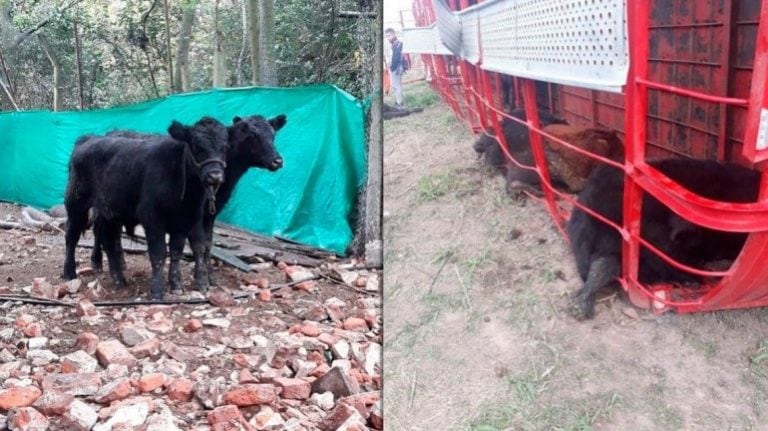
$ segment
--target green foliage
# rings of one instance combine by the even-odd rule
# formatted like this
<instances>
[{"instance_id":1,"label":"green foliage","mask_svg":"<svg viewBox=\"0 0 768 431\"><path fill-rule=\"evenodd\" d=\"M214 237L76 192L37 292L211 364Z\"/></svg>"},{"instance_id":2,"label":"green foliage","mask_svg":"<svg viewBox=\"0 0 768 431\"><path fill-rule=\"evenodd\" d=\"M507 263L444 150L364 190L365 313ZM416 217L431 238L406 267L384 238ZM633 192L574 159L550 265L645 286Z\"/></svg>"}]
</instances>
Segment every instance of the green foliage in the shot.
<instances>
[{"instance_id":1,"label":"green foliage","mask_svg":"<svg viewBox=\"0 0 768 431\"><path fill-rule=\"evenodd\" d=\"M171 47L166 45L166 28L163 1L158 0L143 24L142 19L153 3L148 0L83 0L68 8L73 0L0 0L0 12L11 18L8 26L0 19L0 49L10 76L0 68L0 81L11 84L16 91L15 98L22 110L51 109L53 100L52 66L34 33L15 46L17 35L47 20L37 31L47 38L60 64L62 78L64 109L78 109L78 80L74 38L75 22L80 36L84 104L86 109L98 108L137 102L162 96L170 93L170 77L173 71L168 70L167 55L169 48L175 65L181 21L185 10L196 8L189 55L190 92L212 87L216 0L169 0ZM372 53L374 32L370 29L361 33L358 19L338 17L339 9L359 10L355 0L321 0L309 2L301 0L281 0L275 9L275 45L278 77L281 87L323 82L332 83L360 97L368 94L363 79L371 79L372 68L367 64L368 75L363 76L363 48ZM243 0L218 0L218 24L225 60L226 86L252 86L250 52L243 44ZM0 89L0 110L14 109Z\"/></svg>"},{"instance_id":2,"label":"green foliage","mask_svg":"<svg viewBox=\"0 0 768 431\"><path fill-rule=\"evenodd\" d=\"M281 85L299 85L310 82L330 82L357 96L364 96L361 76L363 55L356 39L358 21L354 18L338 18L339 4L343 10L357 10L356 2L347 0L320 0L309 2L302 0L281 0L281 7L276 9L276 44L280 82ZM372 41L374 36L372 30L365 36Z\"/></svg>"}]
</instances>

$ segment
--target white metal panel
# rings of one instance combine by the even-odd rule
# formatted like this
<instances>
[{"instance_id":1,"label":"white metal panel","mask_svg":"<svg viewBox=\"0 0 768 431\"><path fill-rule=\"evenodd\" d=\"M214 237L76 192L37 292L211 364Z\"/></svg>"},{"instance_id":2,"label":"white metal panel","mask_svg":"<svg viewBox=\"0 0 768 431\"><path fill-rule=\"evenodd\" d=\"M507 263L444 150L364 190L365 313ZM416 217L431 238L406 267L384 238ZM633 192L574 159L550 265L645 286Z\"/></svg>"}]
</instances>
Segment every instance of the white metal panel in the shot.
<instances>
[{"instance_id":1,"label":"white metal panel","mask_svg":"<svg viewBox=\"0 0 768 431\"><path fill-rule=\"evenodd\" d=\"M590 88L619 91L626 82L628 67L628 50L625 0L495 0L493 8L479 9L484 68L514 75L533 77L542 80Z\"/></svg>"},{"instance_id":2,"label":"white metal panel","mask_svg":"<svg viewBox=\"0 0 768 431\"><path fill-rule=\"evenodd\" d=\"M403 40L403 51L408 53L431 54L453 55L451 51L446 48L442 43L439 37L436 25L429 27L425 27L407 28L403 29L402 42Z\"/></svg>"},{"instance_id":3,"label":"white metal panel","mask_svg":"<svg viewBox=\"0 0 768 431\"><path fill-rule=\"evenodd\" d=\"M435 0L433 3L436 15L439 37L443 44L456 56L461 56L462 38L463 37L460 19L456 14L452 12L444 0Z\"/></svg>"},{"instance_id":4,"label":"white metal panel","mask_svg":"<svg viewBox=\"0 0 768 431\"><path fill-rule=\"evenodd\" d=\"M768 109L762 108L760 112L760 118L757 138L756 143L756 148L758 151L768 149Z\"/></svg>"},{"instance_id":5,"label":"white metal panel","mask_svg":"<svg viewBox=\"0 0 768 431\"><path fill-rule=\"evenodd\" d=\"M488 70L527 78L620 93L626 82L629 65L626 19L626 0L489 0L460 12L451 14L439 0L435 3L438 10L437 31L430 34L423 29L406 29L405 51L409 52L457 55ZM444 46L440 38L449 37L450 41Z\"/></svg>"}]
</instances>

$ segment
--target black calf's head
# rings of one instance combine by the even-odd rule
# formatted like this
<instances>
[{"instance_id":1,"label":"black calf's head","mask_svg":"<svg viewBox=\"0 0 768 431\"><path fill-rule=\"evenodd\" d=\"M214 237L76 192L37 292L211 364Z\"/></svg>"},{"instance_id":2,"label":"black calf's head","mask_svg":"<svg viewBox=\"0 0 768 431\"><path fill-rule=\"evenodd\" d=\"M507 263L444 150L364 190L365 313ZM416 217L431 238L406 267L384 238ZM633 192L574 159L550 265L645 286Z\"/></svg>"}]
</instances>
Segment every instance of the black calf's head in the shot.
<instances>
[{"instance_id":1,"label":"black calf's head","mask_svg":"<svg viewBox=\"0 0 768 431\"><path fill-rule=\"evenodd\" d=\"M275 133L282 128L287 122L286 116L282 114L268 120L259 115L252 116L244 118L234 117L233 124L229 129L231 150L230 154L235 158L232 162L243 163L249 166L264 168L273 171L282 167L283 159L277 151L274 144Z\"/></svg>"},{"instance_id":2,"label":"black calf's head","mask_svg":"<svg viewBox=\"0 0 768 431\"><path fill-rule=\"evenodd\" d=\"M225 159L228 143L227 128L215 119L208 117L204 117L191 126L185 126L174 120L167 131L173 138L187 143L192 160L196 166L201 179L206 185L217 186L224 182Z\"/></svg>"}]
</instances>

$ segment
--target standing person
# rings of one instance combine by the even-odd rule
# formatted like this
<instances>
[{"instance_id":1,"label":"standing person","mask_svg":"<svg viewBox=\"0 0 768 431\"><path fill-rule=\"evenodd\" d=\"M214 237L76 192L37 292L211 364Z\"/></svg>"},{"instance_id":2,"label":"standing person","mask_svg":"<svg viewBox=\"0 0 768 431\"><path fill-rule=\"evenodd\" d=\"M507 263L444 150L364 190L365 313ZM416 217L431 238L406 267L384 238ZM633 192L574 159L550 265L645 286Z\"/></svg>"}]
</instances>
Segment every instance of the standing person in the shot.
<instances>
[{"instance_id":1,"label":"standing person","mask_svg":"<svg viewBox=\"0 0 768 431\"><path fill-rule=\"evenodd\" d=\"M403 60L402 47L402 42L397 39L394 29L388 27L385 31L385 36L391 45L392 51L391 61L389 63L389 72L391 80L391 84L392 92L395 98L395 106L399 108L403 107L402 78L405 68Z\"/></svg>"}]
</instances>

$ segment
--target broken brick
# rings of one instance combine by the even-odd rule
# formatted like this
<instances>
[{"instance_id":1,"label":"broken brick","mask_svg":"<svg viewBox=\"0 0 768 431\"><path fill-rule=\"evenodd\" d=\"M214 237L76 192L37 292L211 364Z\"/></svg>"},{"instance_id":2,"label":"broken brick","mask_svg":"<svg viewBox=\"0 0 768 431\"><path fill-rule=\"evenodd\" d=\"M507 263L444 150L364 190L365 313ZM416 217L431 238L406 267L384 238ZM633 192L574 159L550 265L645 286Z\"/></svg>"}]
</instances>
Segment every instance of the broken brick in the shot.
<instances>
[{"instance_id":1,"label":"broken brick","mask_svg":"<svg viewBox=\"0 0 768 431\"><path fill-rule=\"evenodd\" d=\"M354 331L359 331L363 332L368 330L368 326L367 322L363 319L356 317L348 317L344 322L343 326L345 330Z\"/></svg>"},{"instance_id":2,"label":"broken brick","mask_svg":"<svg viewBox=\"0 0 768 431\"><path fill-rule=\"evenodd\" d=\"M271 403L276 400L277 392L275 386L268 384L245 384L228 391L224 396L224 401L229 404L233 404L237 406L248 406Z\"/></svg>"},{"instance_id":3,"label":"broken brick","mask_svg":"<svg viewBox=\"0 0 768 431\"><path fill-rule=\"evenodd\" d=\"M160 340L156 338L153 338L142 342L128 349L128 350L135 358L139 359L148 358L146 357L155 358L160 355Z\"/></svg>"},{"instance_id":4,"label":"broken brick","mask_svg":"<svg viewBox=\"0 0 768 431\"><path fill-rule=\"evenodd\" d=\"M359 392L359 385L356 380L345 374L341 368L333 367L326 374L314 381L311 385L311 389L312 393L321 393L329 391L333 393L336 398L344 397L355 394Z\"/></svg>"},{"instance_id":5,"label":"broken brick","mask_svg":"<svg viewBox=\"0 0 768 431\"><path fill-rule=\"evenodd\" d=\"M308 399L311 393L311 388L309 383L301 379L289 378L278 378L273 381L278 387L282 388L281 397L284 398L300 400Z\"/></svg>"},{"instance_id":6,"label":"broken brick","mask_svg":"<svg viewBox=\"0 0 768 431\"><path fill-rule=\"evenodd\" d=\"M98 391L101 386L101 379L98 373L72 373L70 374L51 374L43 377L42 386L44 392L53 391L64 392L69 393L75 396L86 396L93 395Z\"/></svg>"},{"instance_id":7,"label":"broken brick","mask_svg":"<svg viewBox=\"0 0 768 431\"><path fill-rule=\"evenodd\" d=\"M102 342L97 345L96 356L102 366L106 367L111 364L120 364L129 367L134 366L137 362L136 358L130 353L120 341L116 340L110 340Z\"/></svg>"},{"instance_id":8,"label":"broken brick","mask_svg":"<svg viewBox=\"0 0 768 431\"><path fill-rule=\"evenodd\" d=\"M162 387L166 383L167 379L166 375L162 373L152 373L150 374L146 374L139 378L138 383L138 389L142 392L150 392L156 389Z\"/></svg>"},{"instance_id":9,"label":"broken brick","mask_svg":"<svg viewBox=\"0 0 768 431\"><path fill-rule=\"evenodd\" d=\"M76 307L76 314L81 317L86 316L94 316L98 314L98 311L91 301L83 297L78 303Z\"/></svg>"},{"instance_id":10,"label":"broken brick","mask_svg":"<svg viewBox=\"0 0 768 431\"><path fill-rule=\"evenodd\" d=\"M185 324L184 329L187 332L195 332L201 329L203 325L198 319L191 319Z\"/></svg>"},{"instance_id":11,"label":"broken brick","mask_svg":"<svg viewBox=\"0 0 768 431\"><path fill-rule=\"evenodd\" d=\"M108 404L114 401L124 399L131 395L132 391L132 387L130 382L127 378L123 378L103 385L94 398L95 401L102 404Z\"/></svg>"},{"instance_id":12,"label":"broken brick","mask_svg":"<svg viewBox=\"0 0 768 431\"><path fill-rule=\"evenodd\" d=\"M30 406L41 396L42 392L37 387L31 386L25 387L13 387L6 389L0 391L0 410L8 410L12 408L22 407L26 407Z\"/></svg>"},{"instance_id":13,"label":"broken brick","mask_svg":"<svg viewBox=\"0 0 768 431\"><path fill-rule=\"evenodd\" d=\"M10 410L8 416L8 427L12 430L47 430L49 425L47 418L35 409L31 407L22 407L20 408L15 408Z\"/></svg>"},{"instance_id":14,"label":"broken brick","mask_svg":"<svg viewBox=\"0 0 768 431\"><path fill-rule=\"evenodd\" d=\"M79 334L76 341L75 347L84 351L90 355L93 355L99 342L99 337L92 333L88 332L84 332Z\"/></svg>"},{"instance_id":15,"label":"broken brick","mask_svg":"<svg viewBox=\"0 0 768 431\"><path fill-rule=\"evenodd\" d=\"M176 401L188 401L192 399L194 388L194 383L190 380L186 378L178 378L172 380L168 386L167 391L167 395L169 399Z\"/></svg>"},{"instance_id":16,"label":"broken brick","mask_svg":"<svg viewBox=\"0 0 768 431\"><path fill-rule=\"evenodd\" d=\"M47 416L58 416L64 414L68 409L70 405L75 399L73 395L69 393L51 391L46 392L34 402L33 406L38 410Z\"/></svg>"},{"instance_id":17,"label":"broken brick","mask_svg":"<svg viewBox=\"0 0 768 431\"><path fill-rule=\"evenodd\" d=\"M62 373L85 373L97 371L98 365L96 360L83 350L79 350L75 352L61 357L60 361Z\"/></svg>"}]
</instances>

